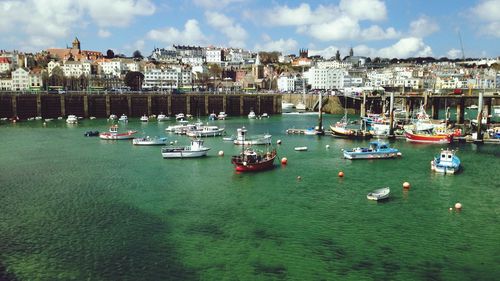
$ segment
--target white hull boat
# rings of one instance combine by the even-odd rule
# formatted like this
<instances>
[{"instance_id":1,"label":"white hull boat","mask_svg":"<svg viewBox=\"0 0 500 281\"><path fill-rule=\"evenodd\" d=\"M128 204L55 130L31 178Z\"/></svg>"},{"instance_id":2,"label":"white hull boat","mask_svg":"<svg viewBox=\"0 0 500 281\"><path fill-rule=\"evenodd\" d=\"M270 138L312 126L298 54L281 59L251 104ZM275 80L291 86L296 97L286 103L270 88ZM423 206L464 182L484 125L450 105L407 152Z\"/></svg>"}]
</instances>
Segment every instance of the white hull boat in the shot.
<instances>
[{"instance_id":1,"label":"white hull boat","mask_svg":"<svg viewBox=\"0 0 500 281\"><path fill-rule=\"evenodd\" d=\"M390 188L388 187L384 187L386 188L381 188L373 191L367 194L367 199L377 201L389 198Z\"/></svg>"},{"instance_id":2,"label":"white hull boat","mask_svg":"<svg viewBox=\"0 0 500 281\"><path fill-rule=\"evenodd\" d=\"M179 146L166 146L162 148L161 152L163 158L190 158L201 157L206 156L210 148L203 146L203 140L192 140L190 146L181 147Z\"/></svg>"},{"instance_id":3,"label":"white hull boat","mask_svg":"<svg viewBox=\"0 0 500 281\"><path fill-rule=\"evenodd\" d=\"M250 138L247 138L246 133L247 131L244 126L243 128L238 128L237 131L237 136L233 143L237 145L267 145L271 144L272 139L271 141L272 136L268 134L263 135L259 136L255 136Z\"/></svg>"},{"instance_id":4,"label":"white hull boat","mask_svg":"<svg viewBox=\"0 0 500 281\"><path fill-rule=\"evenodd\" d=\"M220 128L217 126L203 126L201 128L199 127L195 128L197 129L187 131L186 134L187 135L191 137L212 137L219 136L223 135L225 130L224 128Z\"/></svg>"},{"instance_id":5,"label":"white hull boat","mask_svg":"<svg viewBox=\"0 0 500 281\"><path fill-rule=\"evenodd\" d=\"M71 124L77 124L78 122L78 118L74 115L68 115L67 120L66 118L66 123Z\"/></svg>"},{"instance_id":6,"label":"white hull boat","mask_svg":"<svg viewBox=\"0 0 500 281\"><path fill-rule=\"evenodd\" d=\"M282 113L288 113L292 111L294 107L294 103L282 102Z\"/></svg>"},{"instance_id":7,"label":"white hull boat","mask_svg":"<svg viewBox=\"0 0 500 281\"><path fill-rule=\"evenodd\" d=\"M170 119L169 117L163 114L161 114L157 116L157 120L158 122L165 121Z\"/></svg>"},{"instance_id":8,"label":"white hull boat","mask_svg":"<svg viewBox=\"0 0 500 281\"><path fill-rule=\"evenodd\" d=\"M302 147L295 147L294 150L297 151L307 151L308 149L308 147L304 146Z\"/></svg>"},{"instance_id":9,"label":"white hull boat","mask_svg":"<svg viewBox=\"0 0 500 281\"><path fill-rule=\"evenodd\" d=\"M148 146L161 145L165 145L167 141L167 138L165 137L154 137L152 138L148 136L140 138L134 138L133 140L133 144L136 145Z\"/></svg>"},{"instance_id":10,"label":"white hull boat","mask_svg":"<svg viewBox=\"0 0 500 281\"><path fill-rule=\"evenodd\" d=\"M248 118L251 119L255 119L256 117L256 115L254 111L253 110L249 112L251 113L248 114Z\"/></svg>"}]
</instances>

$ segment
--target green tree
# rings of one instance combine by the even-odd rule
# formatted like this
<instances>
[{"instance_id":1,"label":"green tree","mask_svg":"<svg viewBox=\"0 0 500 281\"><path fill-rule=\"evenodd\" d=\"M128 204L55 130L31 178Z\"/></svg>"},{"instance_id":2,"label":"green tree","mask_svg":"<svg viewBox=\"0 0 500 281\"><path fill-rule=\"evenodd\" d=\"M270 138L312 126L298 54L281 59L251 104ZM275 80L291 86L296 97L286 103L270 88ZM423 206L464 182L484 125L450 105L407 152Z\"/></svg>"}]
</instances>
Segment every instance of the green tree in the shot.
<instances>
[{"instance_id":1,"label":"green tree","mask_svg":"<svg viewBox=\"0 0 500 281\"><path fill-rule=\"evenodd\" d=\"M110 59L115 57L115 55L113 51L114 50L108 49L106 53L106 58L109 58Z\"/></svg>"},{"instance_id":2,"label":"green tree","mask_svg":"<svg viewBox=\"0 0 500 281\"><path fill-rule=\"evenodd\" d=\"M143 57L140 51L138 50L137 50L133 52L132 57L135 59L139 60L143 59Z\"/></svg>"},{"instance_id":3,"label":"green tree","mask_svg":"<svg viewBox=\"0 0 500 281\"><path fill-rule=\"evenodd\" d=\"M141 90L143 81L144 81L144 75L140 72L134 71L130 71L125 75L124 82L126 86L130 87L133 91L137 91Z\"/></svg>"}]
</instances>

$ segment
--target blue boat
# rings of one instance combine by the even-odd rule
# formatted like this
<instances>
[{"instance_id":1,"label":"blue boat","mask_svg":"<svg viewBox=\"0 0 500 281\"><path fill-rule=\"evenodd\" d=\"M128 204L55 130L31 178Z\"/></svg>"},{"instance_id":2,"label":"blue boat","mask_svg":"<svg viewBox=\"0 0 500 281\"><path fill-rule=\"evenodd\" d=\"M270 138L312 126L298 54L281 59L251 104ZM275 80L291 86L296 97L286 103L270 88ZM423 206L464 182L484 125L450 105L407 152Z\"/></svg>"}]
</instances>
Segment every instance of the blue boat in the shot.
<instances>
[{"instance_id":1,"label":"blue boat","mask_svg":"<svg viewBox=\"0 0 500 281\"><path fill-rule=\"evenodd\" d=\"M398 157L402 155L398 149L392 148L386 143L378 141L370 142L370 146L366 148L357 147L350 150L343 150L344 158L353 160L356 159L377 159L390 158L394 158Z\"/></svg>"},{"instance_id":2,"label":"blue boat","mask_svg":"<svg viewBox=\"0 0 500 281\"><path fill-rule=\"evenodd\" d=\"M446 150L442 150L440 154L436 156L435 157L433 161L431 161L431 170L432 170L438 173L449 174L454 174L458 172L460 168L461 162L459 158L455 155L455 150L451 150L447 149Z\"/></svg>"}]
</instances>

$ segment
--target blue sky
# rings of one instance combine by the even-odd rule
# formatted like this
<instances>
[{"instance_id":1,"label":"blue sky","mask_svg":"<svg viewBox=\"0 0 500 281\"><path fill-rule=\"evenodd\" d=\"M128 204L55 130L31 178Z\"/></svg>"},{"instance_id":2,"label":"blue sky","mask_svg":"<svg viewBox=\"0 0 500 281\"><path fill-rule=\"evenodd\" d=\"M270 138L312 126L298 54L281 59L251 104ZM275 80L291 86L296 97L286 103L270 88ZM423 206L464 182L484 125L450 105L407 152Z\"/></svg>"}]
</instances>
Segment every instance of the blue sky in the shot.
<instances>
[{"instance_id":1,"label":"blue sky","mask_svg":"<svg viewBox=\"0 0 500 281\"><path fill-rule=\"evenodd\" d=\"M500 0L338 0L334 1L228 0L172 0L168 1L148 0L22 0L0 0L0 49L10 50L37 51L52 47L66 47L76 35L81 41L83 49L105 51L109 49L129 55L137 49L147 56L154 47L169 47L173 44L207 45L241 47L254 51L280 51L286 54L297 53L299 48L308 48L310 53L331 57L338 49L344 57L352 46L356 55L405 58L411 56L462 57L459 35L460 31L466 57L496 57L500 55Z\"/></svg>"}]
</instances>

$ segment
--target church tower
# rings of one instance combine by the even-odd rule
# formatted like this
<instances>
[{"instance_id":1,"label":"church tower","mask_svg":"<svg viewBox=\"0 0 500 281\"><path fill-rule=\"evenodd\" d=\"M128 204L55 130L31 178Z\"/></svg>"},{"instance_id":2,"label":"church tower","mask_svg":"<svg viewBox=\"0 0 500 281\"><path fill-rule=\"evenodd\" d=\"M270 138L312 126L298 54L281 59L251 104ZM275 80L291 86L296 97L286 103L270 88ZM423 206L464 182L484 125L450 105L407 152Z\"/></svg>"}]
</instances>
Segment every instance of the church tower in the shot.
<instances>
[{"instance_id":1,"label":"church tower","mask_svg":"<svg viewBox=\"0 0 500 281\"><path fill-rule=\"evenodd\" d=\"M72 49L76 49L79 50L81 49L80 42L76 36L74 40L72 43Z\"/></svg>"},{"instance_id":2,"label":"church tower","mask_svg":"<svg viewBox=\"0 0 500 281\"><path fill-rule=\"evenodd\" d=\"M354 54L353 49L351 46L349 53L349 56L352 57L353 57Z\"/></svg>"}]
</instances>

